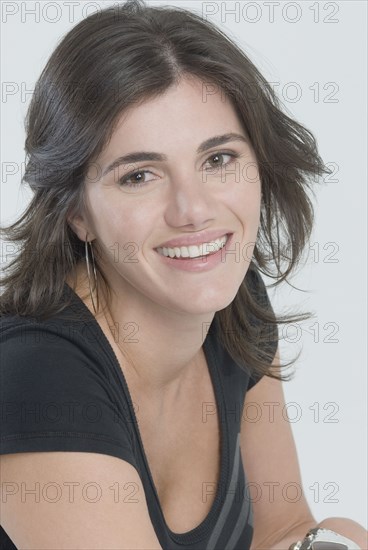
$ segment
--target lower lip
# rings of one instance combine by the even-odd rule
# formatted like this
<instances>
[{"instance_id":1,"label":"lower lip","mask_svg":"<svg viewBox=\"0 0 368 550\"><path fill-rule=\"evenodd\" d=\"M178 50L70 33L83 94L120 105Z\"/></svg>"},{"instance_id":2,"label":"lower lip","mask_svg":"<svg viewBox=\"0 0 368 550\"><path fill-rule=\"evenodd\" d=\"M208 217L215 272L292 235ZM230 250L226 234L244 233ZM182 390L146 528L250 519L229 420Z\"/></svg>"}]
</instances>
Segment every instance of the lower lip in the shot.
<instances>
[{"instance_id":1,"label":"lower lip","mask_svg":"<svg viewBox=\"0 0 368 550\"><path fill-rule=\"evenodd\" d=\"M180 258L176 259L164 256L156 251L156 252L162 261L169 266L181 270L193 272L197 272L208 271L221 263L225 263L226 258L225 254L228 249L234 234L230 234L224 247L223 247L215 253L209 255L191 259L185 258Z\"/></svg>"}]
</instances>

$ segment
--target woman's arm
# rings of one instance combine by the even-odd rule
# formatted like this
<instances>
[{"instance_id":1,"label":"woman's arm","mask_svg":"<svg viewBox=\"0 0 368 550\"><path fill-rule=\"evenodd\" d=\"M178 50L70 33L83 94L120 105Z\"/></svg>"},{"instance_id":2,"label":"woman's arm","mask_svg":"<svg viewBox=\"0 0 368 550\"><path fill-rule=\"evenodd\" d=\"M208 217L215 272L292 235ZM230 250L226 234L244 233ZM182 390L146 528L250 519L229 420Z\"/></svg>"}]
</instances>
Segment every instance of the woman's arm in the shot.
<instances>
[{"instance_id":1,"label":"woman's arm","mask_svg":"<svg viewBox=\"0 0 368 550\"><path fill-rule=\"evenodd\" d=\"M246 395L243 412L241 432L241 450L247 483L249 484L254 516L254 531L251 550L287 550L291 544L303 539L310 528L321 527L327 528L351 539L364 550L368 550L367 533L363 527L350 519L340 518L328 518L318 524L312 514L304 494L297 452L290 424L282 413L285 403L282 382L264 376ZM279 366L279 353L277 352L272 365ZM254 421L255 411L257 411L257 421ZM255 489L253 495L251 488Z\"/></svg>"},{"instance_id":2,"label":"woman's arm","mask_svg":"<svg viewBox=\"0 0 368 550\"><path fill-rule=\"evenodd\" d=\"M128 462L115 456L94 452L29 452L0 455L0 471L4 480L9 480L9 493L3 496L1 503L1 524L18 549L57 550L107 550L139 550L143 549L162 550L150 518L144 489L138 471ZM46 488L51 484L57 487L57 495L49 493ZM28 488L37 487L29 495L24 487ZM86 488L92 484L91 493ZM120 488L117 493L111 487Z\"/></svg>"}]
</instances>

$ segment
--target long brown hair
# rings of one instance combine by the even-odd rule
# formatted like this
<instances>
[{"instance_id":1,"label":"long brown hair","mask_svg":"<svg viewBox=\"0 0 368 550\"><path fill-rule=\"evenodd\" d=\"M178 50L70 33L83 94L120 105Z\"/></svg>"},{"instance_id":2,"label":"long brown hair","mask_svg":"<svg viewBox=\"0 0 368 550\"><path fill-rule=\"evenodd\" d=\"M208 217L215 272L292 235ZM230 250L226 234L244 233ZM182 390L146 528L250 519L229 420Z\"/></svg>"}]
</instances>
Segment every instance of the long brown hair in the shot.
<instances>
[{"instance_id":1,"label":"long brown hair","mask_svg":"<svg viewBox=\"0 0 368 550\"><path fill-rule=\"evenodd\" d=\"M275 279L274 286L281 283L299 263L312 230L314 218L313 206L308 194L318 177L329 171L318 154L316 141L311 132L286 114L272 88L243 51L215 25L196 14L178 7L147 7L143 0L129 0L125 3L109 7L82 20L59 43L39 77L26 119L26 149L27 161L23 180L35 192L23 215L14 224L1 228L6 241L19 245L18 255L4 268L8 273L3 277L0 315L13 314L45 319L70 305L61 299L66 275L75 273L77 262L84 258L84 246L67 222L67 217L85 208L84 196L87 170L111 137L116 123L124 110L163 93L185 74L194 76L224 92L230 98L249 137L257 160L262 192L260 227L249 269L232 303L214 315L221 340L229 354L255 375L266 375L287 380L290 376L280 375L269 368L273 358L269 345L270 341L278 337L278 324L305 321L312 314L274 315L265 295L262 301L254 291L254 278L261 272ZM108 285L96 256L98 278L110 299ZM299 355L281 367L293 365Z\"/></svg>"}]
</instances>

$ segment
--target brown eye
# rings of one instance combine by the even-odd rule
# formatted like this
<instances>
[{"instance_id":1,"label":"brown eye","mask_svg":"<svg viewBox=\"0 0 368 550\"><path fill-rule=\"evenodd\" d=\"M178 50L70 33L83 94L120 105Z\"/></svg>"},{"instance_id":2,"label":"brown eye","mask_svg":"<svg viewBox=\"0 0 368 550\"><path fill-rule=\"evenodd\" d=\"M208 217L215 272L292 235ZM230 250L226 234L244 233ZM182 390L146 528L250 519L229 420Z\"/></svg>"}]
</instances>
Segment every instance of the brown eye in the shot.
<instances>
[{"instance_id":1,"label":"brown eye","mask_svg":"<svg viewBox=\"0 0 368 550\"><path fill-rule=\"evenodd\" d=\"M213 156L211 160L222 158L223 155L219 154L217 154ZM218 164L217 160L216 163L217 164Z\"/></svg>"},{"instance_id":2,"label":"brown eye","mask_svg":"<svg viewBox=\"0 0 368 550\"><path fill-rule=\"evenodd\" d=\"M138 170L140 171L131 172L124 176L119 180L119 184L123 186L130 187L137 187L142 186L149 183L150 179L149 181L144 181L144 177L143 174L146 174L151 173L147 170Z\"/></svg>"},{"instance_id":3,"label":"brown eye","mask_svg":"<svg viewBox=\"0 0 368 550\"><path fill-rule=\"evenodd\" d=\"M230 164L233 160L239 156L238 154L234 153L221 152L217 152L217 153L211 155L207 160L207 162L213 162L212 167L211 165L210 170L216 169L225 165ZM230 157L230 161L226 162L223 162L224 157Z\"/></svg>"},{"instance_id":4,"label":"brown eye","mask_svg":"<svg viewBox=\"0 0 368 550\"><path fill-rule=\"evenodd\" d=\"M216 154L211 157L211 161L213 162L215 160L215 167L216 165L220 165L222 164L219 160L223 159L224 155L225 154L219 153L217 154ZM218 159L216 160L214 159Z\"/></svg>"}]
</instances>

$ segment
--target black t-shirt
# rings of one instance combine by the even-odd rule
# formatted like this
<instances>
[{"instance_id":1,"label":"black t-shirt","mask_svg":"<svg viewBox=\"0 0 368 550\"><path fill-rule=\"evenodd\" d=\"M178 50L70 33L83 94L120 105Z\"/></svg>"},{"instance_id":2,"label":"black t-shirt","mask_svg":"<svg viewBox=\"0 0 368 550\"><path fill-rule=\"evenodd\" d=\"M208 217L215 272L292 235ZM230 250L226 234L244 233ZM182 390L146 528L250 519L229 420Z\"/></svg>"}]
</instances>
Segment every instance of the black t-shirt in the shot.
<instances>
[{"instance_id":1,"label":"black t-shirt","mask_svg":"<svg viewBox=\"0 0 368 550\"><path fill-rule=\"evenodd\" d=\"M219 342L216 318L210 325L203 346L215 394L221 429L221 462L219 483L210 489L217 493L209 514L197 527L185 533L177 534L171 531L166 524L140 436L132 402L125 379L114 352L99 325L78 295L65 283L64 290L65 296L72 296L72 304L62 312L40 323L35 318L5 315L1 320L1 435L0 454L51 451L68 451L101 453L121 458L134 466L140 475L145 492L150 518L163 550L246 550L250 548L253 531L252 508L240 452L240 433L242 412L246 391L256 383L229 355ZM258 295L272 309L265 286L259 274L255 273L254 284ZM15 545L0 526L0 549L5 550L16 550ZM65 316L72 311L77 320L70 320ZM277 334L271 343L276 353Z\"/></svg>"}]
</instances>

